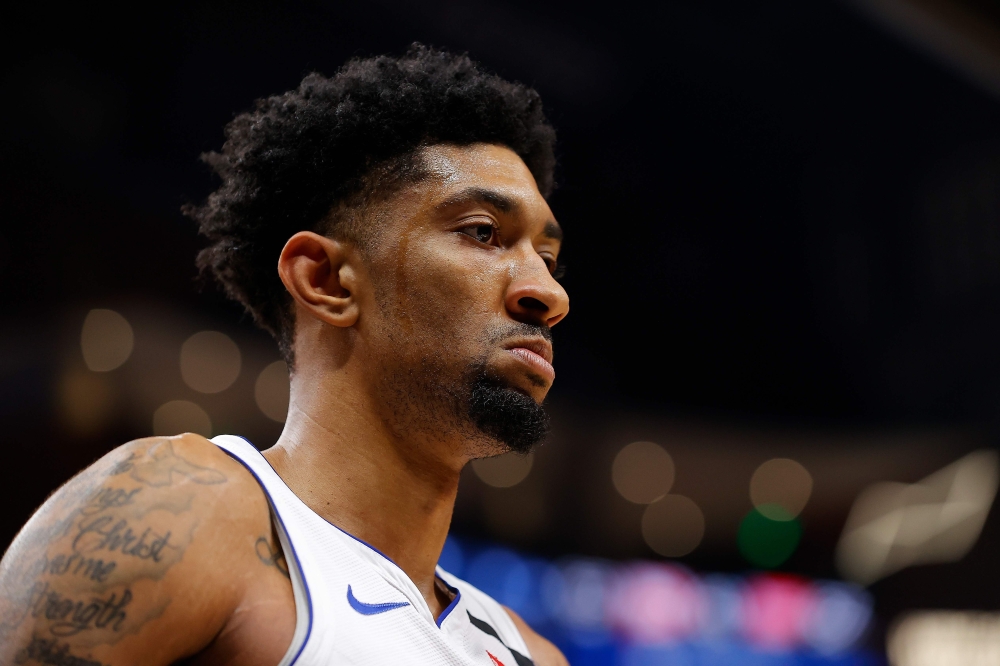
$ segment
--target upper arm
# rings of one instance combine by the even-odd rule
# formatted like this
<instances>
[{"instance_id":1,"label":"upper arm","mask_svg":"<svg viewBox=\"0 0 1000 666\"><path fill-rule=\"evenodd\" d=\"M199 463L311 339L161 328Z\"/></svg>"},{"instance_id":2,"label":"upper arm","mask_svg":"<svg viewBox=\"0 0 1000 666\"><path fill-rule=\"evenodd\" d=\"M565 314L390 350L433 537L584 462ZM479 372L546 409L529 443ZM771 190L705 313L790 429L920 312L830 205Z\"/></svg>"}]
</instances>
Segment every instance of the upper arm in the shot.
<instances>
[{"instance_id":1,"label":"upper arm","mask_svg":"<svg viewBox=\"0 0 1000 666\"><path fill-rule=\"evenodd\" d=\"M200 650L220 631L242 594L242 558L252 563L254 541L269 519L265 501L258 491L247 502L247 483L257 485L239 466L201 437L141 439L116 449L62 487L36 513L18 535L0 563L0 663L74 663L82 666L140 664L154 666L171 662Z\"/></svg>"},{"instance_id":2,"label":"upper arm","mask_svg":"<svg viewBox=\"0 0 1000 666\"><path fill-rule=\"evenodd\" d=\"M504 605L504 608L513 621L525 642L531 655L532 661L538 666L569 666L569 662L556 646L533 630L520 616Z\"/></svg>"}]
</instances>

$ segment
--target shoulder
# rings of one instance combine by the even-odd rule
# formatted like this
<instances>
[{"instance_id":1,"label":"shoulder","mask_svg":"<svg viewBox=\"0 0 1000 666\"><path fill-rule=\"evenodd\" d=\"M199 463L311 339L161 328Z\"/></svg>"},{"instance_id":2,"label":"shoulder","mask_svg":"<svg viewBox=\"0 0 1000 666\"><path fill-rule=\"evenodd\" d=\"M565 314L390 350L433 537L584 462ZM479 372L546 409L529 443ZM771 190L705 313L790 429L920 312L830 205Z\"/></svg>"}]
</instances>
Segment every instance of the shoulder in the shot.
<instances>
[{"instance_id":1,"label":"shoulder","mask_svg":"<svg viewBox=\"0 0 1000 666\"><path fill-rule=\"evenodd\" d=\"M147 650L157 645L157 654L179 657L206 646L223 627L258 574L257 539L270 536L270 517L266 498L250 473L216 446L198 435L140 439L116 448L62 486L38 510L11 545L0 564L0 663L13 655L4 650L21 645L19 656L30 655L33 649L59 649L75 656L77 648L88 650L103 662L118 659L158 663ZM82 613L61 612L89 603L96 610ZM47 644L32 636L52 636Z\"/></svg>"},{"instance_id":2,"label":"shoulder","mask_svg":"<svg viewBox=\"0 0 1000 666\"><path fill-rule=\"evenodd\" d=\"M235 526L239 525L239 519L251 514L259 522L262 509L267 515L267 497L256 480L245 467L216 445L200 435L188 433L177 436L144 438L127 443L110 452L81 475L103 477L109 481L116 479L137 486L137 491L148 495L171 494L214 501L210 503L196 504L190 507L204 514L219 513Z\"/></svg>"},{"instance_id":3,"label":"shoulder","mask_svg":"<svg viewBox=\"0 0 1000 666\"><path fill-rule=\"evenodd\" d=\"M521 635L530 652L533 662L538 666L569 666L569 662L556 646L533 630L517 613L504 606L504 610L508 613Z\"/></svg>"},{"instance_id":4,"label":"shoulder","mask_svg":"<svg viewBox=\"0 0 1000 666\"><path fill-rule=\"evenodd\" d=\"M197 434L186 433L178 436L145 438L132 441L113 450L68 483L55 494L73 496L94 488L105 501L119 489L124 493L130 493L129 504L153 504L148 508L173 510L174 514L192 513L198 517L198 531L220 536L231 531L260 530L266 528L270 520L266 496L256 480L245 467L209 440ZM210 524L211 530L202 529Z\"/></svg>"},{"instance_id":5,"label":"shoulder","mask_svg":"<svg viewBox=\"0 0 1000 666\"><path fill-rule=\"evenodd\" d=\"M233 481L245 480L253 481L248 472L219 447L201 435L186 433L170 437L152 437L133 440L113 450L95 463L93 468L112 474L127 474L135 480L153 487L163 487L188 484L223 487Z\"/></svg>"}]
</instances>

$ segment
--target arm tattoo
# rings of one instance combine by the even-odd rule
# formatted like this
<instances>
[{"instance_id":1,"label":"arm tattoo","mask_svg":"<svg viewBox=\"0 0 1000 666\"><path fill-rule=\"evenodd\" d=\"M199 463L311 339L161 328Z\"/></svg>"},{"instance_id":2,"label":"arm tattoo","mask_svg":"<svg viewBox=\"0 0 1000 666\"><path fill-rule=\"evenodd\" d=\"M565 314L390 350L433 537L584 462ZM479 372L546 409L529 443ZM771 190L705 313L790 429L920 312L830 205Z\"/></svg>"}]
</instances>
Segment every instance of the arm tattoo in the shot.
<instances>
[{"instance_id":1,"label":"arm tattoo","mask_svg":"<svg viewBox=\"0 0 1000 666\"><path fill-rule=\"evenodd\" d=\"M284 576L290 579L287 563L280 545L273 549L267 537L261 536L256 540L255 547L256 553L261 562L267 566L273 566Z\"/></svg>"},{"instance_id":2,"label":"arm tattoo","mask_svg":"<svg viewBox=\"0 0 1000 666\"><path fill-rule=\"evenodd\" d=\"M148 581L158 581L183 557L200 520L193 508L201 487L226 483L228 479L221 471L190 462L177 453L169 439L159 439L135 450L109 467L87 469L47 502L0 562L0 655L12 654L15 664L32 662L62 666L104 666L99 661L73 653L78 647L111 644L141 629L149 621L162 615L171 598L148 593ZM264 537L257 556L288 576L280 546L276 551ZM4 653L3 647L18 636L30 641L16 653ZM30 634L24 623L32 618Z\"/></svg>"},{"instance_id":3,"label":"arm tattoo","mask_svg":"<svg viewBox=\"0 0 1000 666\"><path fill-rule=\"evenodd\" d=\"M176 482L178 477L184 477L198 484L209 485L223 483L228 479L224 474L216 470L196 465L175 454L170 440L163 439L152 445L142 458L137 459L134 454L116 464L112 471L112 476L129 472L130 477L146 485L157 487L169 486Z\"/></svg>"},{"instance_id":4,"label":"arm tattoo","mask_svg":"<svg viewBox=\"0 0 1000 666\"><path fill-rule=\"evenodd\" d=\"M104 666L101 662L85 657L80 657L71 653L69 644L61 644L55 639L48 640L34 636L29 644L15 654L14 663L22 664L32 660L41 664L60 666Z\"/></svg>"}]
</instances>

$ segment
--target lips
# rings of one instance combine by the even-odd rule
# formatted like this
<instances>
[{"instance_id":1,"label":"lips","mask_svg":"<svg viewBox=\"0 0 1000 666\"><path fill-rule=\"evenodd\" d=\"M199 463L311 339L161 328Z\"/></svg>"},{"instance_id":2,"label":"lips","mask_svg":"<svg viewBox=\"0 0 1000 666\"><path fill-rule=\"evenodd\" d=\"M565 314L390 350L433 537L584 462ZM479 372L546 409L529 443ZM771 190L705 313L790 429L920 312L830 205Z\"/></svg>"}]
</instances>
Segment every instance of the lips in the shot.
<instances>
[{"instance_id":1,"label":"lips","mask_svg":"<svg viewBox=\"0 0 1000 666\"><path fill-rule=\"evenodd\" d=\"M547 340L541 339L519 339L505 345L505 349L534 370L538 374L550 381L554 380L555 372L552 363L553 353L551 344Z\"/></svg>"}]
</instances>

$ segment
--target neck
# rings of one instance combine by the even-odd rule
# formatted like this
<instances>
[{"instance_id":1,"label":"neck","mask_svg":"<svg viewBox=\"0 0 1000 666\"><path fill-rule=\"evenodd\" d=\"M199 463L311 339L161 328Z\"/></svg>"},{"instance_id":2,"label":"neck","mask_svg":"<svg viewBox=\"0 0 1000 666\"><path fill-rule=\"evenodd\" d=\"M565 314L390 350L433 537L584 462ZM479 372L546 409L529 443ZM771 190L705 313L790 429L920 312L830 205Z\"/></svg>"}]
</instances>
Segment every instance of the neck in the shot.
<instances>
[{"instance_id":1,"label":"neck","mask_svg":"<svg viewBox=\"0 0 1000 666\"><path fill-rule=\"evenodd\" d=\"M442 448L431 443L401 438L381 418L376 405L338 372L324 377L296 375L292 377L290 411L284 430L276 445L263 454L290 489L317 514L346 532L378 549L396 563L413 581L437 618L449 601L435 583L435 568L449 530L462 465L427 453Z\"/></svg>"}]
</instances>

